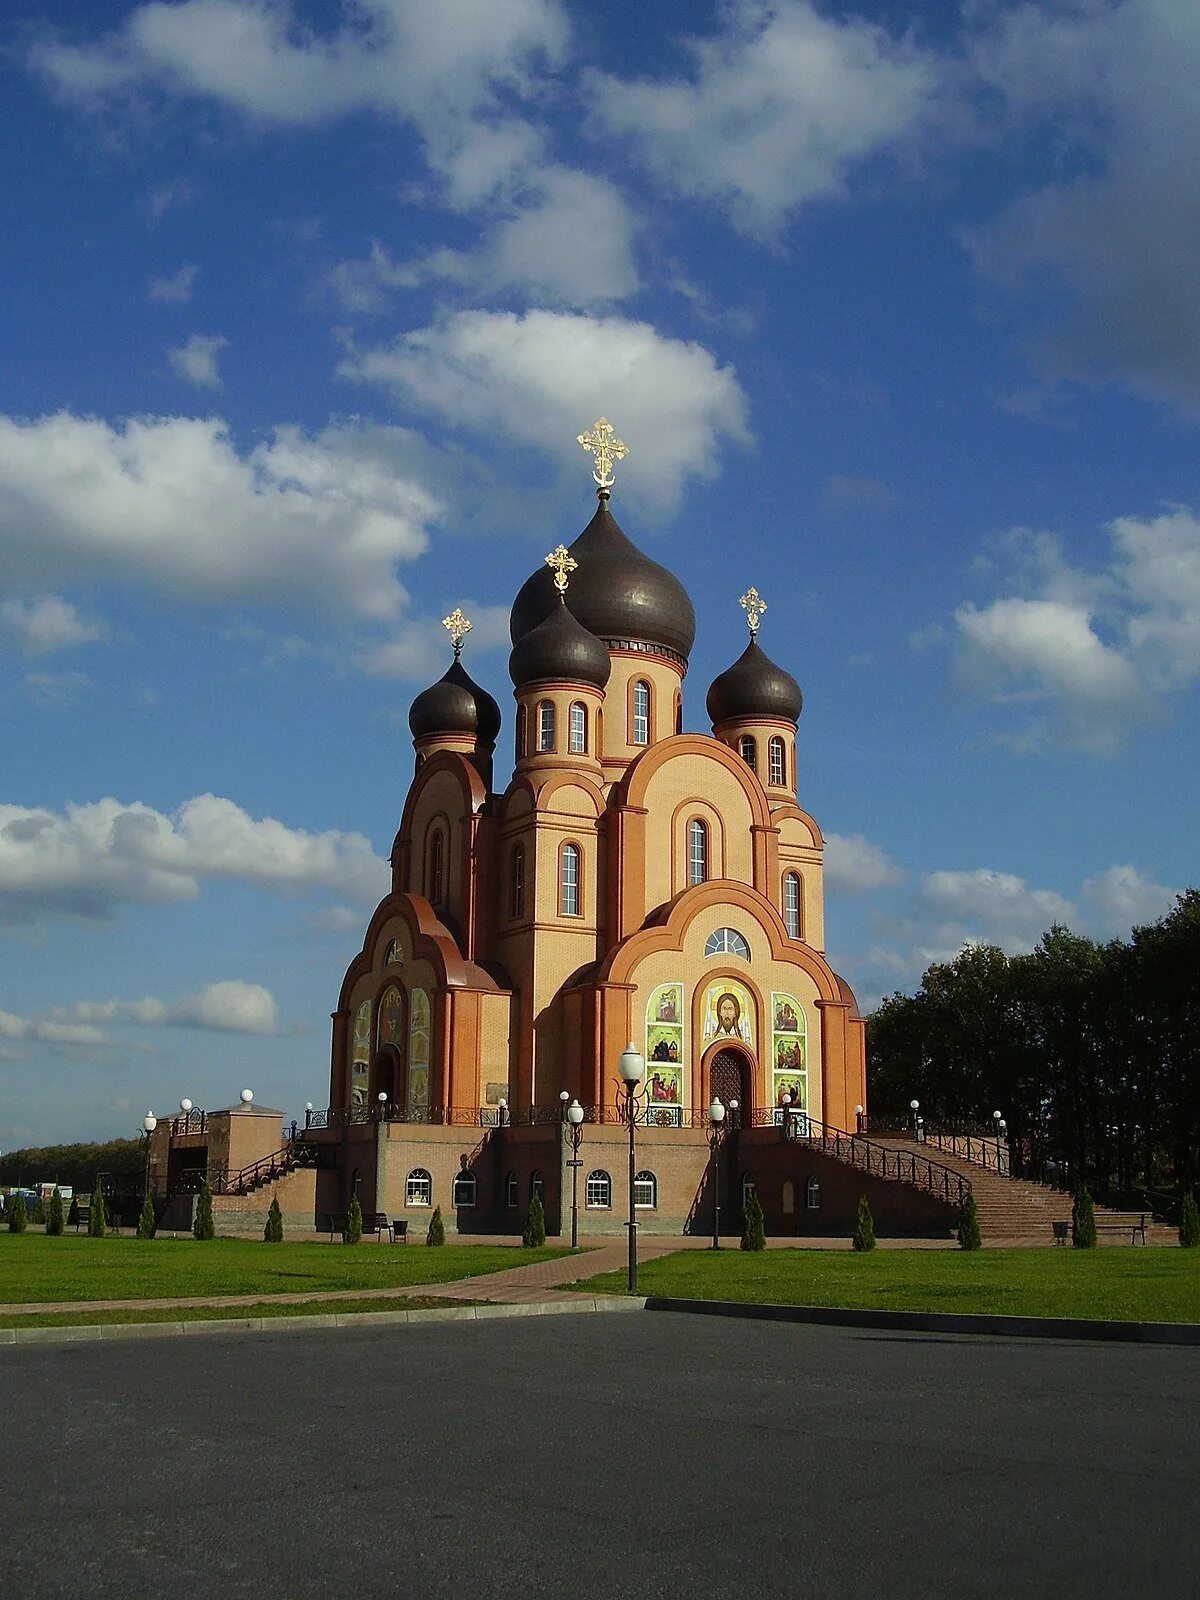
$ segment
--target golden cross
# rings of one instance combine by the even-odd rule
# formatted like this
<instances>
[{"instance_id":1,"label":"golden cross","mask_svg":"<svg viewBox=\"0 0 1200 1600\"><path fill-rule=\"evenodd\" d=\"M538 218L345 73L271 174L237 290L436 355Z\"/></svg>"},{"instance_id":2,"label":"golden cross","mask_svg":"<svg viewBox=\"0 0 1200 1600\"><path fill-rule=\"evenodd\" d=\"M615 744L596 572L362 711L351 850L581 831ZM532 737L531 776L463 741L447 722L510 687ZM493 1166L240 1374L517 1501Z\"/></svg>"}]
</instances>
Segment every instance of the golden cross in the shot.
<instances>
[{"instance_id":1,"label":"golden cross","mask_svg":"<svg viewBox=\"0 0 1200 1600\"><path fill-rule=\"evenodd\" d=\"M613 428L606 418L600 417L590 431L577 436L577 442L594 457L593 479L600 489L611 489L614 483L613 468L614 462L622 461L628 453L626 445L616 436Z\"/></svg>"},{"instance_id":2,"label":"golden cross","mask_svg":"<svg viewBox=\"0 0 1200 1600\"><path fill-rule=\"evenodd\" d=\"M757 633L761 618L767 607L756 588L752 586L747 591L740 599L739 603L746 613L751 638L754 639Z\"/></svg>"},{"instance_id":3,"label":"golden cross","mask_svg":"<svg viewBox=\"0 0 1200 1600\"><path fill-rule=\"evenodd\" d=\"M447 629L453 644L456 661L460 657L463 641L472 628L472 624L459 607L455 608L453 612L442 620L442 626Z\"/></svg>"},{"instance_id":4,"label":"golden cross","mask_svg":"<svg viewBox=\"0 0 1200 1600\"><path fill-rule=\"evenodd\" d=\"M546 563L554 572L554 585L560 596L565 596L569 581L568 574L576 569L578 564L561 542L545 559Z\"/></svg>"}]
</instances>

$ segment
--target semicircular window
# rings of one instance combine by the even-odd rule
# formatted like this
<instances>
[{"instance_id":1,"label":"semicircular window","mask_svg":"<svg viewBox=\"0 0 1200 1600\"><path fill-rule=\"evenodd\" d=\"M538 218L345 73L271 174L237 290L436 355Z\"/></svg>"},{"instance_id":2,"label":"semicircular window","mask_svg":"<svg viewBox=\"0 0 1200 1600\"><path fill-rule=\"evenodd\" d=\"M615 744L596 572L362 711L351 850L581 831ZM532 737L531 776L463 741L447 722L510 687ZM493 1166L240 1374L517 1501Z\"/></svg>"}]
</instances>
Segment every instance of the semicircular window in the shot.
<instances>
[{"instance_id":1,"label":"semicircular window","mask_svg":"<svg viewBox=\"0 0 1200 1600\"><path fill-rule=\"evenodd\" d=\"M734 929L726 927L715 930L706 941L704 953L706 957L721 954L734 955L746 960L750 960L750 948L744 937Z\"/></svg>"}]
</instances>

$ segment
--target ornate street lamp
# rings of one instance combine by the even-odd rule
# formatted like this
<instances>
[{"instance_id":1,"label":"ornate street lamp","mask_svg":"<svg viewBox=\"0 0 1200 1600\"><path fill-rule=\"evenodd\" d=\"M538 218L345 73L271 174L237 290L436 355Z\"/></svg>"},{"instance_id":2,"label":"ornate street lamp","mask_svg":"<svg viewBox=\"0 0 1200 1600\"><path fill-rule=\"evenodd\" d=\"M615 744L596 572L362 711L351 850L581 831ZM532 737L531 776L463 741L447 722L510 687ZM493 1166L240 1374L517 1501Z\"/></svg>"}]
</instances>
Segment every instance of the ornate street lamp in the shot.
<instances>
[{"instance_id":1,"label":"ornate street lamp","mask_svg":"<svg viewBox=\"0 0 1200 1600\"><path fill-rule=\"evenodd\" d=\"M379 1091L377 1098L379 1109L379 1119L381 1122L385 1120L385 1110L388 1099L386 1091Z\"/></svg>"},{"instance_id":2,"label":"ornate street lamp","mask_svg":"<svg viewBox=\"0 0 1200 1600\"><path fill-rule=\"evenodd\" d=\"M861 1134L863 1131L864 1106L858 1103L855 1108L856 1122L856 1132Z\"/></svg>"},{"instance_id":3,"label":"ornate street lamp","mask_svg":"<svg viewBox=\"0 0 1200 1600\"><path fill-rule=\"evenodd\" d=\"M253 1091L248 1088L244 1088L240 1093L240 1100L244 1106L249 1107L253 1101L254 1097Z\"/></svg>"},{"instance_id":4,"label":"ornate street lamp","mask_svg":"<svg viewBox=\"0 0 1200 1600\"><path fill-rule=\"evenodd\" d=\"M635 1210L635 1131L638 1118L639 1087L645 1076L645 1059L631 1041L619 1060L619 1071L625 1094L623 1114L629 1128L628 1251L628 1293L635 1294L637 1289L637 1246Z\"/></svg>"},{"instance_id":5,"label":"ornate street lamp","mask_svg":"<svg viewBox=\"0 0 1200 1600\"><path fill-rule=\"evenodd\" d=\"M157 1118L152 1112L148 1112L144 1118L142 1125L145 1136L146 1150L145 1193L148 1197L150 1190L150 1155L151 1137L157 1126Z\"/></svg>"},{"instance_id":6,"label":"ornate street lamp","mask_svg":"<svg viewBox=\"0 0 1200 1600\"><path fill-rule=\"evenodd\" d=\"M580 1151L583 1135L584 1110L577 1099L572 1099L566 1109L566 1121L571 1143L572 1157L568 1164L572 1171L571 1242L571 1249L578 1247L578 1175L581 1164Z\"/></svg>"},{"instance_id":7,"label":"ornate street lamp","mask_svg":"<svg viewBox=\"0 0 1200 1600\"><path fill-rule=\"evenodd\" d=\"M910 1101L910 1108L912 1115L912 1127L914 1138L918 1136L918 1123L917 1114L919 1107L919 1101L915 1098Z\"/></svg>"},{"instance_id":8,"label":"ornate street lamp","mask_svg":"<svg viewBox=\"0 0 1200 1600\"><path fill-rule=\"evenodd\" d=\"M720 1221L718 1153L726 1110L719 1097L714 1096L709 1108L710 1131L709 1135L710 1153L710 1183L713 1191L714 1211L712 1248L716 1251L720 1249L719 1225Z\"/></svg>"}]
</instances>

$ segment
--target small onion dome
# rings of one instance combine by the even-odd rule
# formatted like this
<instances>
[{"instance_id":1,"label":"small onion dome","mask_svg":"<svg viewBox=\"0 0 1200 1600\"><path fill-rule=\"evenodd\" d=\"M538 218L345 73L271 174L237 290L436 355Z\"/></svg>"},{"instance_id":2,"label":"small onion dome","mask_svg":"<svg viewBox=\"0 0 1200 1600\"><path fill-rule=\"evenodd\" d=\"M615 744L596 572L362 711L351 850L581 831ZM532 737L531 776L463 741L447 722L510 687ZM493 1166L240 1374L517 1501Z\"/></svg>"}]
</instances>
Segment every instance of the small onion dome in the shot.
<instances>
[{"instance_id":1,"label":"small onion dome","mask_svg":"<svg viewBox=\"0 0 1200 1600\"><path fill-rule=\"evenodd\" d=\"M495 699L472 680L457 657L442 678L419 694L410 706L409 725L414 739L441 733L455 733L471 735L484 745L494 745L501 726L501 714Z\"/></svg>"},{"instance_id":2,"label":"small onion dome","mask_svg":"<svg viewBox=\"0 0 1200 1600\"><path fill-rule=\"evenodd\" d=\"M571 608L580 623L594 636L610 645L633 644L656 646L686 663L695 635L695 616L692 603L681 583L666 569L649 559L629 540L610 513L605 495L590 523L568 549L579 565L570 585ZM515 645L553 613L557 599L552 573L544 566L528 578L516 596L511 612L510 635Z\"/></svg>"},{"instance_id":3,"label":"small onion dome","mask_svg":"<svg viewBox=\"0 0 1200 1600\"><path fill-rule=\"evenodd\" d=\"M557 597L551 613L517 641L510 655L509 670L514 686L519 691L536 682L554 680L588 684L602 690L608 682L611 666L608 651L598 638L580 623L565 602Z\"/></svg>"},{"instance_id":4,"label":"small onion dome","mask_svg":"<svg viewBox=\"0 0 1200 1600\"><path fill-rule=\"evenodd\" d=\"M714 725L749 718L763 718L797 723L802 707L802 693L795 679L768 658L752 637L747 647L735 663L715 679L709 689L706 702L709 717Z\"/></svg>"}]
</instances>

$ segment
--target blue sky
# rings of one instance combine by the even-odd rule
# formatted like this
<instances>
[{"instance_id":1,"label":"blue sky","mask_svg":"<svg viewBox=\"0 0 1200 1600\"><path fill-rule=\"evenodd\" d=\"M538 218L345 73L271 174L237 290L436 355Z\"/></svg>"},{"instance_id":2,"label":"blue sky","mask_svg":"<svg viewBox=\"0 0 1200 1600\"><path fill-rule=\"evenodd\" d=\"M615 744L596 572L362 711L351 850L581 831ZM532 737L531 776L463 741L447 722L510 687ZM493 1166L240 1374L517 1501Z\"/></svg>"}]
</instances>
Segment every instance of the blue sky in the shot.
<instances>
[{"instance_id":1,"label":"blue sky","mask_svg":"<svg viewBox=\"0 0 1200 1600\"><path fill-rule=\"evenodd\" d=\"M328 1015L375 898L413 764L406 706L448 659L438 619L458 603L475 619L468 665L507 708L506 627L510 598L547 549L581 530L593 506L587 464L573 436L605 412L629 446L613 505L627 532L689 584L700 627L685 690L685 725L703 730L706 685L743 647L738 595L753 582L769 601L761 642L804 686L799 795L827 832L829 953L868 1005L975 938L1027 949L1054 919L1105 937L1157 916L1192 882L1200 654L1200 167L1200 10L1168 0L579 5L550 0L178 0L13 0L4 30L0 338L0 1146L130 1131L148 1106L230 1103L243 1085L293 1115L327 1095Z\"/></svg>"}]
</instances>

